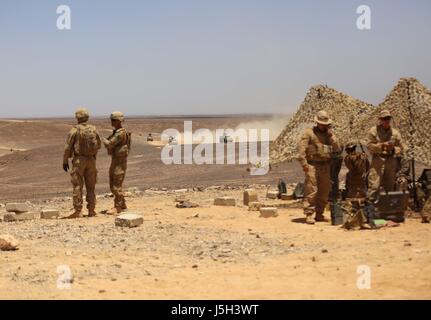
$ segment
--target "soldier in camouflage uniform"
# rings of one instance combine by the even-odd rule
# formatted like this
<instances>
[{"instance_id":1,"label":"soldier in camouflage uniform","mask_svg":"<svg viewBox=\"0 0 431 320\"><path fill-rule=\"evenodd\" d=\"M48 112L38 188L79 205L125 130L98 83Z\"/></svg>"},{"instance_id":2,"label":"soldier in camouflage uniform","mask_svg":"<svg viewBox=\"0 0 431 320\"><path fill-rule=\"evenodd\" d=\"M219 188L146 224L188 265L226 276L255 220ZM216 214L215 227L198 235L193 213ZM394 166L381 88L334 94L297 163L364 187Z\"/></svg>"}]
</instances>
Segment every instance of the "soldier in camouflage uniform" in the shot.
<instances>
[{"instance_id":1,"label":"soldier in camouflage uniform","mask_svg":"<svg viewBox=\"0 0 431 320\"><path fill-rule=\"evenodd\" d=\"M131 134L126 129L122 127L122 122L124 121L124 117L123 113L117 111L112 113L110 117L112 126L114 129L112 134L108 138L102 141L107 149L108 153L112 158L111 165L109 170L110 188L114 196L114 207L107 213L114 215L118 214L127 209L122 186L125 176L127 168L127 158L130 150L131 140Z\"/></svg>"},{"instance_id":2,"label":"soldier in camouflage uniform","mask_svg":"<svg viewBox=\"0 0 431 320\"><path fill-rule=\"evenodd\" d=\"M368 172L370 167L370 163L367 156L365 152L359 152L356 150L357 144L353 142L346 145L346 152L347 154L344 159L344 162L348 170L349 170L346 176L346 180L347 198L366 198L366 175Z\"/></svg>"},{"instance_id":3,"label":"soldier in camouflage uniform","mask_svg":"<svg viewBox=\"0 0 431 320\"><path fill-rule=\"evenodd\" d=\"M315 118L316 126L306 129L299 142L298 149L299 157L298 159L303 169L305 175L304 196L304 212L306 216L306 224L313 224L316 222L325 221L323 214L328 201L331 185L331 179L330 175L331 167L331 157L334 152L340 152L341 149L336 138L332 132L331 125L332 121L329 118L328 114L324 111L319 111Z\"/></svg>"},{"instance_id":4,"label":"soldier in camouflage uniform","mask_svg":"<svg viewBox=\"0 0 431 320\"><path fill-rule=\"evenodd\" d=\"M368 134L368 140L367 147L372 156L371 167L368 179L368 195L370 202L368 210L373 211L375 210L374 205L378 198L380 188L382 187L387 191L394 191L396 188L396 175L399 168L399 162L397 158L402 157L406 149L399 131L391 127L392 116L388 110L384 110L380 113L379 120L379 124L371 128Z\"/></svg>"},{"instance_id":5,"label":"soldier in camouflage uniform","mask_svg":"<svg viewBox=\"0 0 431 320\"><path fill-rule=\"evenodd\" d=\"M72 158L71 180L73 187L73 200L74 212L66 218L78 218L82 216L81 212L83 205L83 187L85 183L87 193L86 197L88 213L89 217L96 216L95 209L96 204L95 187L97 180L96 158L98 150L101 148L101 140L96 128L88 123L89 115L87 109L81 108L76 111L75 115L78 122L78 125L71 129L66 142L63 159L63 168L66 173L69 169L69 158Z\"/></svg>"}]
</instances>

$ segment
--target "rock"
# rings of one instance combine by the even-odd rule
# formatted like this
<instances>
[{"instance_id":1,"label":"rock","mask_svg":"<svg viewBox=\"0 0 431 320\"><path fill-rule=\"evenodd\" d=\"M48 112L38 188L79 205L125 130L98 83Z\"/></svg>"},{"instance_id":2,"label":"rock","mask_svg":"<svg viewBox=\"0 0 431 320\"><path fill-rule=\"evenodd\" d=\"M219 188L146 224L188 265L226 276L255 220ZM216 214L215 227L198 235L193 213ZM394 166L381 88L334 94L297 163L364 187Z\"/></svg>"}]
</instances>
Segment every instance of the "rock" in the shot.
<instances>
[{"instance_id":1,"label":"rock","mask_svg":"<svg viewBox=\"0 0 431 320\"><path fill-rule=\"evenodd\" d=\"M188 189L178 189L173 191L175 192L173 193L184 193L188 192Z\"/></svg>"},{"instance_id":2,"label":"rock","mask_svg":"<svg viewBox=\"0 0 431 320\"><path fill-rule=\"evenodd\" d=\"M127 227L131 228L136 227L142 224L143 224L143 217L140 215L132 213L128 213L118 216L115 220L115 225L121 227Z\"/></svg>"},{"instance_id":3,"label":"rock","mask_svg":"<svg viewBox=\"0 0 431 320\"><path fill-rule=\"evenodd\" d=\"M234 206L236 205L236 201L235 198L226 196L224 197L219 197L214 200L214 205L219 206Z\"/></svg>"},{"instance_id":4,"label":"rock","mask_svg":"<svg viewBox=\"0 0 431 320\"><path fill-rule=\"evenodd\" d=\"M281 200L290 201L290 200L294 200L294 198L293 193L289 193L291 194L281 194Z\"/></svg>"},{"instance_id":5,"label":"rock","mask_svg":"<svg viewBox=\"0 0 431 320\"><path fill-rule=\"evenodd\" d=\"M278 191L272 190L271 190L267 192L267 198L270 199L277 199L278 197Z\"/></svg>"},{"instance_id":6,"label":"rock","mask_svg":"<svg viewBox=\"0 0 431 320\"><path fill-rule=\"evenodd\" d=\"M261 207L262 206L260 202L249 202L248 207L249 205L249 211L260 211Z\"/></svg>"},{"instance_id":7,"label":"rock","mask_svg":"<svg viewBox=\"0 0 431 320\"><path fill-rule=\"evenodd\" d=\"M9 235L0 235L0 251L9 251L18 250L19 243L13 236Z\"/></svg>"},{"instance_id":8,"label":"rock","mask_svg":"<svg viewBox=\"0 0 431 320\"><path fill-rule=\"evenodd\" d=\"M57 210L53 210L49 209L47 210L42 210L41 213L40 218L43 219L55 219L59 218L60 214L61 213Z\"/></svg>"},{"instance_id":9,"label":"rock","mask_svg":"<svg viewBox=\"0 0 431 320\"><path fill-rule=\"evenodd\" d=\"M25 221L33 220L36 219L36 218L38 214L33 212L26 212L24 213L18 213L20 214L12 213L6 213L3 218L5 222Z\"/></svg>"},{"instance_id":10,"label":"rock","mask_svg":"<svg viewBox=\"0 0 431 320\"><path fill-rule=\"evenodd\" d=\"M243 196L243 204L246 206L248 206L250 202L258 202L258 197L257 192L253 189L248 189L244 191Z\"/></svg>"},{"instance_id":11,"label":"rock","mask_svg":"<svg viewBox=\"0 0 431 320\"><path fill-rule=\"evenodd\" d=\"M28 212L29 210L29 208L27 204L25 203L7 203L6 206L6 211L10 212L21 213Z\"/></svg>"},{"instance_id":12,"label":"rock","mask_svg":"<svg viewBox=\"0 0 431 320\"><path fill-rule=\"evenodd\" d=\"M264 207L260 209L260 217L267 218L274 217L278 217L277 208L273 207Z\"/></svg>"},{"instance_id":13,"label":"rock","mask_svg":"<svg viewBox=\"0 0 431 320\"><path fill-rule=\"evenodd\" d=\"M200 206L196 203L195 203L188 201L182 201L184 202L180 202L176 204L176 207L179 208L195 208Z\"/></svg>"}]
</instances>

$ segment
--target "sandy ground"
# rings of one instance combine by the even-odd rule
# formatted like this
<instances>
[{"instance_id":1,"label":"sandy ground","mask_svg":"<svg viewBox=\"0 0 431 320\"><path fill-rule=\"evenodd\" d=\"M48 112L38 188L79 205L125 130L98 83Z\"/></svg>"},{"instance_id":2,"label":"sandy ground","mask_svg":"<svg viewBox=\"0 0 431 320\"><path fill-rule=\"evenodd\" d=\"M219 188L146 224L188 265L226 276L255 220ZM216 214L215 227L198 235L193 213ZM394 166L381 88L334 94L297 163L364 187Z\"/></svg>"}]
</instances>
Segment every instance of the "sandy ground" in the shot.
<instances>
[{"instance_id":1,"label":"sandy ground","mask_svg":"<svg viewBox=\"0 0 431 320\"><path fill-rule=\"evenodd\" d=\"M261 299L431 299L431 240L430 225L422 224L416 219L409 219L400 227L369 231L345 231L326 223L309 226L304 224L300 204L292 202L290 209L279 209L279 218L260 219L258 212L250 212L241 203L242 191L223 191L188 192L187 197L200 204L200 208L176 209L174 194L158 195L137 194L128 198L129 210L144 215L144 225L131 229L114 227L114 217L104 216L74 220L39 220L17 223L0 223L0 234L11 234L20 240L20 250L12 252L0 252L0 299ZM369 266L371 273L371 289L358 289L357 282L361 276L356 269L361 265ZM74 278L70 289L58 289L57 282L63 276L56 271L59 266L67 266ZM216 207L211 204L216 195L231 195L237 198L237 207ZM59 207L66 214L70 205L69 199L55 199L48 203L35 204L36 208ZM98 209L109 208L113 199L100 195ZM265 190L260 189L259 196L264 200Z\"/></svg>"}]
</instances>

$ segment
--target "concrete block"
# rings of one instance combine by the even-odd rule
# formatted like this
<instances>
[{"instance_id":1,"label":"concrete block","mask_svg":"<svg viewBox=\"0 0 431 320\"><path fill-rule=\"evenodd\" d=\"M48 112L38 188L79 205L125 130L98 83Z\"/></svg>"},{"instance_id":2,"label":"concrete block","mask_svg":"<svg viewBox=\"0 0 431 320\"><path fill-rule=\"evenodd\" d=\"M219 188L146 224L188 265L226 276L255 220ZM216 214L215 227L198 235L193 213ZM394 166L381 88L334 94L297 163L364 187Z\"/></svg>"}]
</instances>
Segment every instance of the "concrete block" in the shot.
<instances>
[{"instance_id":1,"label":"concrete block","mask_svg":"<svg viewBox=\"0 0 431 320\"><path fill-rule=\"evenodd\" d=\"M277 208L273 207L264 207L260 209L260 217L267 218L274 217L278 217Z\"/></svg>"},{"instance_id":2,"label":"concrete block","mask_svg":"<svg viewBox=\"0 0 431 320\"><path fill-rule=\"evenodd\" d=\"M277 199L278 197L278 191L271 191L271 190L267 192L267 198L270 199Z\"/></svg>"},{"instance_id":3,"label":"concrete block","mask_svg":"<svg viewBox=\"0 0 431 320\"><path fill-rule=\"evenodd\" d=\"M236 201L235 198L226 196L224 197L219 197L214 200L214 205L219 206L234 206L236 205Z\"/></svg>"},{"instance_id":4,"label":"concrete block","mask_svg":"<svg viewBox=\"0 0 431 320\"><path fill-rule=\"evenodd\" d=\"M115 225L121 227L127 227L131 228L136 227L142 224L144 220L142 216L137 214L131 213L127 213L119 216L115 219Z\"/></svg>"},{"instance_id":5,"label":"concrete block","mask_svg":"<svg viewBox=\"0 0 431 320\"><path fill-rule=\"evenodd\" d=\"M4 220L4 222L8 222L25 221L33 220L37 218L38 214L33 212L27 212L23 213L18 213L20 214L12 213L6 213L3 218Z\"/></svg>"},{"instance_id":6,"label":"concrete block","mask_svg":"<svg viewBox=\"0 0 431 320\"><path fill-rule=\"evenodd\" d=\"M243 196L243 204L246 206L248 206L250 202L258 202L258 197L257 192L253 189L248 189L244 191Z\"/></svg>"},{"instance_id":7,"label":"concrete block","mask_svg":"<svg viewBox=\"0 0 431 320\"><path fill-rule=\"evenodd\" d=\"M57 210L43 210L42 209L40 218L43 219L55 219L59 218L60 214L61 213Z\"/></svg>"},{"instance_id":8,"label":"concrete block","mask_svg":"<svg viewBox=\"0 0 431 320\"><path fill-rule=\"evenodd\" d=\"M23 203L7 203L6 206L6 211L10 212L14 212L19 213L28 212L29 210L29 208L27 204Z\"/></svg>"}]
</instances>

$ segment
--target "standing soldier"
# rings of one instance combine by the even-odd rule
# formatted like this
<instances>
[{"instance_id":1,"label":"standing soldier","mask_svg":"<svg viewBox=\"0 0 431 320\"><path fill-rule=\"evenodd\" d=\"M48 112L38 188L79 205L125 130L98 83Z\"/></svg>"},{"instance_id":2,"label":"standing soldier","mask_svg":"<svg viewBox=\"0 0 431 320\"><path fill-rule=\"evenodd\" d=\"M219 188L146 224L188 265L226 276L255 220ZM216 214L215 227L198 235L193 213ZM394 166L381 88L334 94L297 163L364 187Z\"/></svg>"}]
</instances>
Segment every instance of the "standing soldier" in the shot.
<instances>
[{"instance_id":1,"label":"standing soldier","mask_svg":"<svg viewBox=\"0 0 431 320\"><path fill-rule=\"evenodd\" d=\"M328 201L331 185L331 179L330 175L331 165L331 157L334 152L340 152L340 147L337 140L332 131L331 126L332 122L325 111L319 111L315 118L316 126L306 129L299 143L298 149L299 153L299 161L303 169L305 176L304 199L304 212L306 216L306 224L313 224L316 222L326 221L323 214ZM315 219L312 218L315 213Z\"/></svg>"},{"instance_id":2,"label":"standing soldier","mask_svg":"<svg viewBox=\"0 0 431 320\"><path fill-rule=\"evenodd\" d=\"M380 188L383 187L387 191L394 191L396 188L396 177L398 165L398 159L396 158L402 157L403 153L406 149L399 131L391 127L392 116L388 110L384 110L380 113L379 120L379 124L371 128L368 134L368 138L367 147L372 156L371 168L368 178L368 197L370 202L367 210L369 215L374 213L375 209L375 205L379 195Z\"/></svg>"},{"instance_id":3,"label":"standing soldier","mask_svg":"<svg viewBox=\"0 0 431 320\"><path fill-rule=\"evenodd\" d=\"M353 142L346 145L346 152L347 154L344 159L344 162L348 170L346 177L347 198L366 198L366 175L370 168L370 163L367 156L365 152L359 152L356 150L357 144Z\"/></svg>"},{"instance_id":4,"label":"standing soldier","mask_svg":"<svg viewBox=\"0 0 431 320\"><path fill-rule=\"evenodd\" d=\"M95 188L97 179L96 158L98 151L101 147L101 140L96 128L92 125L88 124L89 114L86 109L81 108L76 111L75 116L78 123L69 133L65 147L63 161L63 168L66 173L69 169L69 158L72 158L71 180L73 187L73 200L74 212L68 217L69 219L82 217L81 213L83 205L83 187L85 183L87 195L86 196L88 216L92 217L96 215L95 208L96 203Z\"/></svg>"},{"instance_id":5,"label":"standing soldier","mask_svg":"<svg viewBox=\"0 0 431 320\"><path fill-rule=\"evenodd\" d=\"M121 126L124 119L123 113L116 111L111 114L110 118L113 129L113 133L106 139L102 140L107 149L108 153L112 158L109 174L110 182L110 189L114 196L114 207L107 213L114 215L118 214L127 209L123 192L122 187L127 168L127 158L130 150L131 142L131 133Z\"/></svg>"}]
</instances>

